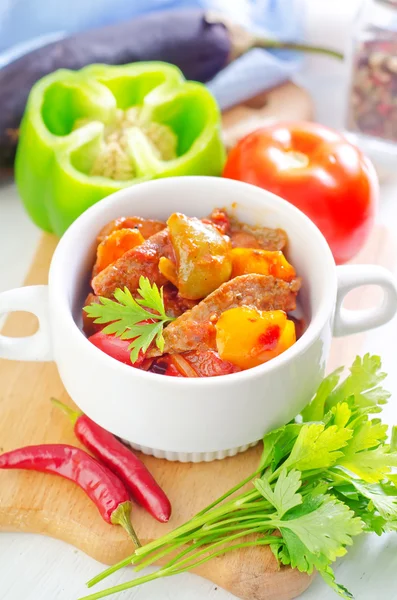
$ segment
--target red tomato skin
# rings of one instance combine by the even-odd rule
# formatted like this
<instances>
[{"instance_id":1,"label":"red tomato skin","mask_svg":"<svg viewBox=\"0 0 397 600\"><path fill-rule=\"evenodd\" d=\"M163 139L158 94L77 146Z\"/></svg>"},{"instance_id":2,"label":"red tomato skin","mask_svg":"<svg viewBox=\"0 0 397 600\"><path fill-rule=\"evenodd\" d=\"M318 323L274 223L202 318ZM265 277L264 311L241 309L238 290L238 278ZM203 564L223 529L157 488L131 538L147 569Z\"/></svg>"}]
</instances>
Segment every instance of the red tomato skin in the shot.
<instances>
[{"instance_id":1,"label":"red tomato skin","mask_svg":"<svg viewBox=\"0 0 397 600\"><path fill-rule=\"evenodd\" d=\"M133 364L130 359L130 353L129 346L132 340L123 340L113 335L104 334L101 330L88 338L89 341L102 351L118 361L128 365L138 367L142 363L143 357L139 357L137 361Z\"/></svg>"},{"instance_id":2,"label":"red tomato skin","mask_svg":"<svg viewBox=\"0 0 397 600\"><path fill-rule=\"evenodd\" d=\"M377 176L372 163L340 134L319 124L306 122L286 122L259 129L243 138L230 152L223 173L224 177L243 181L256 185L276 194L293 204L308 216L322 232L330 246L337 264L342 264L354 257L363 246L373 225L377 207L379 188ZM307 164L299 167L291 167L287 162L290 151L306 156Z\"/></svg>"}]
</instances>

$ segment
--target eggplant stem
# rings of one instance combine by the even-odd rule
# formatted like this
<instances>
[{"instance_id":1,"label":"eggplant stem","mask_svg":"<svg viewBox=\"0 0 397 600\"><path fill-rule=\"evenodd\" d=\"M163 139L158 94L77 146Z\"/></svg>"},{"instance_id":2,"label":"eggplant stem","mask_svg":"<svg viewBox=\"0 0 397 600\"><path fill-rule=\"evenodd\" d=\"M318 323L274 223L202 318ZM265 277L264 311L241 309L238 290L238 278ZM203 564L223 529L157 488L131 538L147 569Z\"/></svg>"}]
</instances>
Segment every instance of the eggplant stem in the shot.
<instances>
[{"instance_id":1,"label":"eggplant stem","mask_svg":"<svg viewBox=\"0 0 397 600\"><path fill-rule=\"evenodd\" d=\"M290 42L285 42L266 38L256 37L252 41L250 48L279 49L293 50L310 53L326 55L340 60L344 60L344 56L341 52L328 48L300 43Z\"/></svg>"}]
</instances>

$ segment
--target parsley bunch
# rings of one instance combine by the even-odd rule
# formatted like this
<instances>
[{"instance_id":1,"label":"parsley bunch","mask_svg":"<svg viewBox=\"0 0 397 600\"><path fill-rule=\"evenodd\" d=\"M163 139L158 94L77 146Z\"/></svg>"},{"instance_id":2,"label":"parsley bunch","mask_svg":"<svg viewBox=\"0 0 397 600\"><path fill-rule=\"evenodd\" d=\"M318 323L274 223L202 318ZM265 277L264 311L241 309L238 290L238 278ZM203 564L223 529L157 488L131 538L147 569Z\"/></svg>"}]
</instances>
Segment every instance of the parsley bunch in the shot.
<instances>
[{"instance_id":1,"label":"parsley bunch","mask_svg":"<svg viewBox=\"0 0 397 600\"><path fill-rule=\"evenodd\" d=\"M278 562L311 574L315 568L328 584L343 598L352 598L350 592L335 580L331 564L346 553L355 536L367 530L379 534L397 529L397 475L391 471L397 464L397 430L393 429L391 442L387 444L387 429L378 416L390 395L380 386L384 378L379 357L367 355L356 358L347 377L341 381L342 369L336 371L323 380L315 396L295 421L265 435L263 441L264 449L258 470L177 529L142 547L122 562L108 569L87 584L92 586L123 566L130 564L138 571L169 555L170 561L156 571L128 582L88 596L84 600L96 600L158 578L185 572L215 557L238 548L269 545ZM250 483L250 489L236 496L236 491Z\"/></svg>"}]
</instances>

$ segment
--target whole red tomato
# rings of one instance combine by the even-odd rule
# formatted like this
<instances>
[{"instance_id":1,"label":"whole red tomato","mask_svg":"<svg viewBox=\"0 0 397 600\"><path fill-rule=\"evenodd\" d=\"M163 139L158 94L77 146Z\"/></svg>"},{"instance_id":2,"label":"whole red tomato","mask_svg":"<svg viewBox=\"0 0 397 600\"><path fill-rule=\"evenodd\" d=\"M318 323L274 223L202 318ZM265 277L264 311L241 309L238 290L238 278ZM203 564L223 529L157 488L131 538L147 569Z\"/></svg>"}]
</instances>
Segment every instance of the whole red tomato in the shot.
<instances>
[{"instance_id":1,"label":"whole red tomato","mask_svg":"<svg viewBox=\"0 0 397 600\"><path fill-rule=\"evenodd\" d=\"M304 122L286 122L259 129L239 141L229 154L223 176L257 185L282 197L303 211L319 228L327 239L337 263L344 263L353 257L363 245L373 224L378 195L378 182L375 170L369 160L340 134L319 124Z\"/></svg>"}]
</instances>

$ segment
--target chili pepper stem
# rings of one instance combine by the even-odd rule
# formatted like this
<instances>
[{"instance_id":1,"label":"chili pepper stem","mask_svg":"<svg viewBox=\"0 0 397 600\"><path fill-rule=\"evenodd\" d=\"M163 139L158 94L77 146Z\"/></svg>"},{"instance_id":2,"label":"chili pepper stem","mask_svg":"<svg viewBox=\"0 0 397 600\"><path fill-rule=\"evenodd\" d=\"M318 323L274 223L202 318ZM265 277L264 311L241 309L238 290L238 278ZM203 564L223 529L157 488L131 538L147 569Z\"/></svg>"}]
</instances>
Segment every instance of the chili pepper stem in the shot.
<instances>
[{"instance_id":1,"label":"chili pepper stem","mask_svg":"<svg viewBox=\"0 0 397 600\"><path fill-rule=\"evenodd\" d=\"M113 512L111 518L111 523L121 525L129 535L136 547L141 547L141 544L131 524L130 515L132 508L132 503L128 501L120 504Z\"/></svg>"},{"instance_id":2,"label":"chili pepper stem","mask_svg":"<svg viewBox=\"0 0 397 600\"><path fill-rule=\"evenodd\" d=\"M53 397L50 398L51 402L56 406L62 410L70 419L73 425L75 424L77 420L83 413L79 412L80 411L75 411L57 399Z\"/></svg>"}]
</instances>

